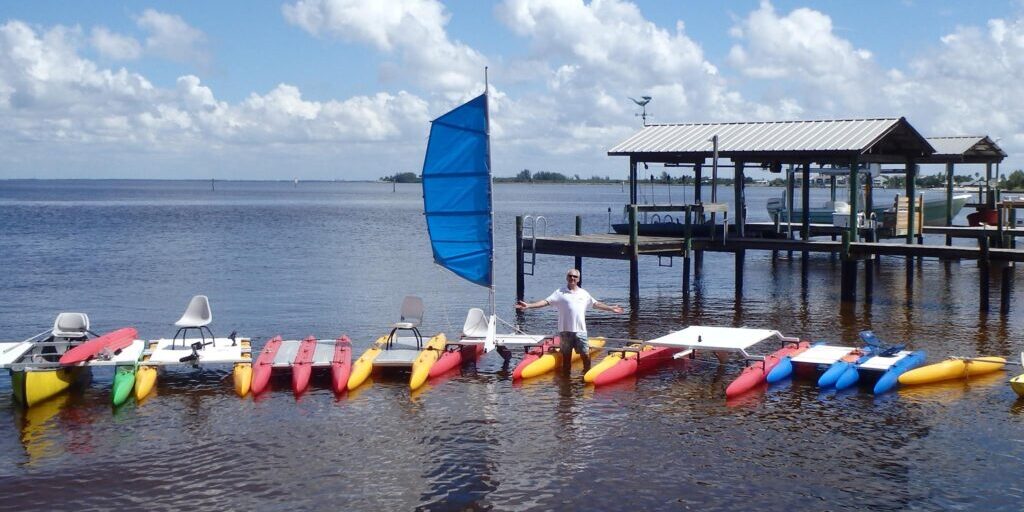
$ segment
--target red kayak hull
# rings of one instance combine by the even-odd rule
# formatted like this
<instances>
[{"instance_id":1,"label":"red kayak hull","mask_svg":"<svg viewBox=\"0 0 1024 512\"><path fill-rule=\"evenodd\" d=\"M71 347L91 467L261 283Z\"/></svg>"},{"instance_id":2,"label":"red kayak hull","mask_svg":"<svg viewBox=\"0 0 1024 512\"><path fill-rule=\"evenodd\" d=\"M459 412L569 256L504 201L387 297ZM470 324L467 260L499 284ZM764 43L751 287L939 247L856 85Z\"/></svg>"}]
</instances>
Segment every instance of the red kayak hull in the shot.
<instances>
[{"instance_id":1,"label":"red kayak hull","mask_svg":"<svg viewBox=\"0 0 1024 512\"><path fill-rule=\"evenodd\" d=\"M104 335L87 341L69 350L63 354L58 362L63 365L71 365L86 361L106 350L113 352L126 348L137 338L137 329L130 327L126 327L111 332Z\"/></svg>"},{"instance_id":2,"label":"red kayak hull","mask_svg":"<svg viewBox=\"0 0 1024 512\"><path fill-rule=\"evenodd\" d=\"M741 395L753 389L766 382L767 375L780 361L782 357L787 356L791 357L808 349L811 344L807 341L802 341L798 343L788 343L782 348L766 356L764 361L755 361L744 369L741 373L726 389L726 398L732 398Z\"/></svg>"},{"instance_id":3,"label":"red kayak hull","mask_svg":"<svg viewBox=\"0 0 1024 512\"><path fill-rule=\"evenodd\" d=\"M351 340L345 335L343 335L336 340L334 354L331 365L332 388L335 394L339 394L343 392L347 389L347 384L351 370Z\"/></svg>"},{"instance_id":4,"label":"red kayak hull","mask_svg":"<svg viewBox=\"0 0 1024 512\"><path fill-rule=\"evenodd\" d=\"M593 384L599 386L611 384L642 371L647 371L673 360L674 355L684 349L675 347L660 347L639 352L636 357L625 358L603 372L594 379Z\"/></svg>"},{"instance_id":5,"label":"red kayak hull","mask_svg":"<svg viewBox=\"0 0 1024 512\"><path fill-rule=\"evenodd\" d=\"M312 371L312 363L316 347L317 341L316 337L310 336L305 339L301 342L295 358L292 363L292 387L295 395L299 396L307 390Z\"/></svg>"},{"instance_id":6,"label":"red kayak hull","mask_svg":"<svg viewBox=\"0 0 1024 512\"><path fill-rule=\"evenodd\" d=\"M463 346L451 348L445 351L431 367L427 377L436 377L444 374L458 367L465 361L471 361L483 354L484 350L482 345L463 345Z\"/></svg>"},{"instance_id":7,"label":"red kayak hull","mask_svg":"<svg viewBox=\"0 0 1024 512\"><path fill-rule=\"evenodd\" d=\"M272 365L277 352L282 342L281 336L275 336L264 346L257 360L253 366L253 375L250 390L255 395L259 394L266 390L268 385L272 369Z\"/></svg>"},{"instance_id":8,"label":"red kayak hull","mask_svg":"<svg viewBox=\"0 0 1024 512\"><path fill-rule=\"evenodd\" d=\"M522 379L522 373L525 368L545 354L556 347L559 347L559 336L545 338L540 345L531 348L527 350L524 356L513 371L513 380L518 380Z\"/></svg>"}]
</instances>

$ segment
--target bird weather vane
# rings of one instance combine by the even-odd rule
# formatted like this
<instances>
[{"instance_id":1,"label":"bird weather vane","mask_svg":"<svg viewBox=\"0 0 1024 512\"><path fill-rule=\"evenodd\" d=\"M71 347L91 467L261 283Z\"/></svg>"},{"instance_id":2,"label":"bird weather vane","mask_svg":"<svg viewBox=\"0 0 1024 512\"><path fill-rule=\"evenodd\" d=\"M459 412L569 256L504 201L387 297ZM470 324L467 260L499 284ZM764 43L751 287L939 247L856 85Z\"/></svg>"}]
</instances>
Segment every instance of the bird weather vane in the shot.
<instances>
[{"instance_id":1,"label":"bird weather vane","mask_svg":"<svg viewBox=\"0 0 1024 512\"><path fill-rule=\"evenodd\" d=\"M645 127L648 116L646 112L646 105L652 100L652 96L641 96L640 100L634 99L636 98L629 97L632 101L642 108L642 112L640 114L636 114L636 116L641 117Z\"/></svg>"}]
</instances>

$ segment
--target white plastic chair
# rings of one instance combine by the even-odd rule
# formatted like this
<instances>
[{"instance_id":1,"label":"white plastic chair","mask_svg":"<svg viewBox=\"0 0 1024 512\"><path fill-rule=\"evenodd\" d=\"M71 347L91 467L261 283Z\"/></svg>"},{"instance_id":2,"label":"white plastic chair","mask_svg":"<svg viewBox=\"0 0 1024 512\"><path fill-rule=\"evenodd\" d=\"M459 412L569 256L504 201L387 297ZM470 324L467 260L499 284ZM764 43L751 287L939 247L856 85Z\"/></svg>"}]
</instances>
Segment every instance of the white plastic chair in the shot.
<instances>
[{"instance_id":1,"label":"white plastic chair","mask_svg":"<svg viewBox=\"0 0 1024 512\"><path fill-rule=\"evenodd\" d=\"M488 319L482 309L478 308L470 308L468 312L462 331L464 338L486 338L488 329Z\"/></svg>"},{"instance_id":2,"label":"white plastic chair","mask_svg":"<svg viewBox=\"0 0 1024 512\"><path fill-rule=\"evenodd\" d=\"M422 349L422 337L417 327L421 324L424 312L424 305L421 297L411 296L406 296L403 300L400 312L400 321L392 324L392 329L388 339L387 348L391 348L396 336L397 331L402 330L411 330L416 339L418 349Z\"/></svg>"},{"instance_id":3,"label":"white plastic chair","mask_svg":"<svg viewBox=\"0 0 1024 512\"><path fill-rule=\"evenodd\" d=\"M90 323L87 315L83 313L62 312L56 317L52 331L52 335L56 338L65 338L74 339L86 337L89 332Z\"/></svg>"},{"instance_id":4,"label":"white plastic chair","mask_svg":"<svg viewBox=\"0 0 1024 512\"><path fill-rule=\"evenodd\" d=\"M172 347L173 347L178 335L182 335L183 345L187 337L188 330L197 330L201 337L203 345L206 345L205 335L209 334L212 343L214 336L208 326L212 321L212 312L209 303L208 297L204 295L195 295L190 301L181 317L174 325L180 327L172 340Z\"/></svg>"}]
</instances>

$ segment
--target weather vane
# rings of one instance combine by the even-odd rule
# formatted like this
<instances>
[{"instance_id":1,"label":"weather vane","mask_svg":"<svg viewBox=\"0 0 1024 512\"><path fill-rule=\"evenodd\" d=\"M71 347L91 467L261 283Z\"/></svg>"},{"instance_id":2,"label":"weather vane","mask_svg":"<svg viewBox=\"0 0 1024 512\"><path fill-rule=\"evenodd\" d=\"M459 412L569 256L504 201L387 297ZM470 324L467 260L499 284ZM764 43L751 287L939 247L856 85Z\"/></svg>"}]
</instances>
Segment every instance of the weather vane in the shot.
<instances>
[{"instance_id":1,"label":"weather vane","mask_svg":"<svg viewBox=\"0 0 1024 512\"><path fill-rule=\"evenodd\" d=\"M640 114L636 114L636 116L641 117L643 122L643 125L646 126L646 121L648 116L646 112L646 105L652 100L652 96L641 96L641 99L639 100L629 97L632 101L642 108L642 112Z\"/></svg>"}]
</instances>

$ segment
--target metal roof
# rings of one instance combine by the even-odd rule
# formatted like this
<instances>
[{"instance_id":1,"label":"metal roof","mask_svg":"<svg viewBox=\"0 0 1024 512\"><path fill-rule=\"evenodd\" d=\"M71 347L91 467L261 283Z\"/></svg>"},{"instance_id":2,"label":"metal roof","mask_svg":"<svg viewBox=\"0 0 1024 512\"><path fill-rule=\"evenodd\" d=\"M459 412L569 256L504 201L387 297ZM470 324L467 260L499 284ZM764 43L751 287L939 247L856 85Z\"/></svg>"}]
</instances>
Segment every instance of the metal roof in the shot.
<instances>
[{"instance_id":1,"label":"metal roof","mask_svg":"<svg viewBox=\"0 0 1024 512\"><path fill-rule=\"evenodd\" d=\"M928 163L959 162L973 163L1000 162L1008 155L988 136L951 136L949 137L930 137L926 139L937 151L926 159Z\"/></svg>"},{"instance_id":2,"label":"metal roof","mask_svg":"<svg viewBox=\"0 0 1024 512\"><path fill-rule=\"evenodd\" d=\"M871 119L677 124L649 125L607 152L612 156L634 156L638 161L677 160L681 161L702 159L712 155L711 136L718 135L720 156L727 158L740 157L749 161L787 160L849 157L855 154L928 155L934 151L925 139L903 118Z\"/></svg>"}]
</instances>

